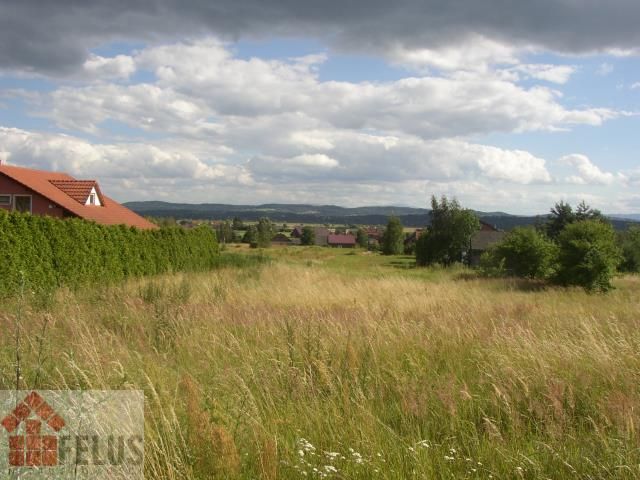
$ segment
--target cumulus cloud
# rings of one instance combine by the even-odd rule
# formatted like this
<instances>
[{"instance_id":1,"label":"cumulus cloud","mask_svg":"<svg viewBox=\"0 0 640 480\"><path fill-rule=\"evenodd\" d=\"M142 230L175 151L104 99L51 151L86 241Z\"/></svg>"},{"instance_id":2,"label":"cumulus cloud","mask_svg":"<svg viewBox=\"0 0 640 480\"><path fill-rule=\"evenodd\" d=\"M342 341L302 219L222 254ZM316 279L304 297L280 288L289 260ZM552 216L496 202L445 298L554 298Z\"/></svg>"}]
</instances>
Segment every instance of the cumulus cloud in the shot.
<instances>
[{"instance_id":1,"label":"cumulus cloud","mask_svg":"<svg viewBox=\"0 0 640 480\"><path fill-rule=\"evenodd\" d=\"M133 58L127 55L120 55L110 58L99 56L100 55L91 54L84 63L82 67L86 77L93 79L127 79L135 70L135 64Z\"/></svg>"},{"instance_id":2,"label":"cumulus cloud","mask_svg":"<svg viewBox=\"0 0 640 480\"><path fill-rule=\"evenodd\" d=\"M516 67L513 70L520 72L529 77L558 84L563 84L567 83L576 70L575 66L565 65L533 64L524 64Z\"/></svg>"},{"instance_id":3,"label":"cumulus cloud","mask_svg":"<svg viewBox=\"0 0 640 480\"><path fill-rule=\"evenodd\" d=\"M586 156L579 154L572 154L562 157L560 160L561 163L574 167L577 172L566 179L566 182L583 185L611 185L616 179L620 177L612 173L603 171Z\"/></svg>"},{"instance_id":4,"label":"cumulus cloud","mask_svg":"<svg viewBox=\"0 0 640 480\"><path fill-rule=\"evenodd\" d=\"M5 151L5 160L11 164L46 170L67 171L79 177L100 178L112 179L116 178L145 183L150 179L181 179L193 182L233 182L243 185L249 185L253 182L247 171L240 166L233 166L202 159L192 152L173 148L169 144L163 148L157 145L137 143L103 144L93 144L79 138L67 135L31 132L20 129L0 127L0 151Z\"/></svg>"},{"instance_id":5,"label":"cumulus cloud","mask_svg":"<svg viewBox=\"0 0 640 480\"><path fill-rule=\"evenodd\" d=\"M142 130L197 135L206 134L215 137L232 128L243 128L247 118L253 125L273 116L293 116L308 128L330 127L353 130L369 129L415 135L425 138L441 138L499 132L561 129L574 124L598 125L621 114L613 110L600 108L567 109L561 106L559 93L543 86L523 87L492 72L457 72L446 77L430 76L410 77L386 83L320 81L315 67L326 59L323 55L284 60L241 59L233 56L225 45L215 39L146 48L135 57L135 68L150 70L156 75L156 82L131 85L107 84L60 88L51 94L45 113L62 127L96 133L104 120L113 119ZM569 70L556 71L543 66L539 71L529 67L530 75L546 75L558 82L568 76Z\"/></svg>"},{"instance_id":6,"label":"cumulus cloud","mask_svg":"<svg viewBox=\"0 0 640 480\"><path fill-rule=\"evenodd\" d=\"M403 45L395 45L389 48L385 53L391 60L414 69L421 70L432 68L447 71L469 70L476 71L487 71L492 65L507 65L519 63L518 56L521 52L516 47L481 36L474 35L460 43L440 45L429 48L408 48Z\"/></svg>"}]
</instances>

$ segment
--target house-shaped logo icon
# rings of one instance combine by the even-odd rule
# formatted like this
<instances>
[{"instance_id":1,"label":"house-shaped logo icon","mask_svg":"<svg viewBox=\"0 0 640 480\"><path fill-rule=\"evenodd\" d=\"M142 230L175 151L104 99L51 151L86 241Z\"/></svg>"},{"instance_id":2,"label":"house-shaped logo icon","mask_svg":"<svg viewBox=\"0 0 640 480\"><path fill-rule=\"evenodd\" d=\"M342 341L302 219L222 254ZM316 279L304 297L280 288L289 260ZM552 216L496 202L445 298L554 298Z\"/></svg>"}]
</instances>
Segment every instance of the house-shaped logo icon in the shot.
<instances>
[{"instance_id":1,"label":"house-shaped logo icon","mask_svg":"<svg viewBox=\"0 0 640 480\"><path fill-rule=\"evenodd\" d=\"M0 423L9 434L9 467L50 467L58 465L58 437L54 435L43 435L43 424L57 434L65 425L64 419L58 415L38 393L32 391L10 414L0 421Z\"/></svg>"}]
</instances>

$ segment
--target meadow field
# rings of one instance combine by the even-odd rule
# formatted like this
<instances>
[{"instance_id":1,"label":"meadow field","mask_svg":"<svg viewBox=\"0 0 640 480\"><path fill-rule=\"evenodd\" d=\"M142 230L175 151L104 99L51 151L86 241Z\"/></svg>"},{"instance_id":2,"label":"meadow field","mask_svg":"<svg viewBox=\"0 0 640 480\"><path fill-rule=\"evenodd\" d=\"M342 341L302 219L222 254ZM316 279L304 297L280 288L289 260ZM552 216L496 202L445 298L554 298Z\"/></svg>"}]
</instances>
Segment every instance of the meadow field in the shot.
<instances>
[{"instance_id":1,"label":"meadow field","mask_svg":"<svg viewBox=\"0 0 640 480\"><path fill-rule=\"evenodd\" d=\"M229 247L219 268L207 273L166 275L129 281L121 285L59 291L45 299L26 292L0 307L0 389L16 388L16 352L19 356L20 387L46 389L143 389L146 397L145 477L152 479L286 479L309 478L364 479L603 479L640 479L640 277L617 277L612 293L591 296L580 289L549 288L536 282L478 278L471 270L414 269L412 259L314 247L273 248L263 252Z\"/></svg>"}]
</instances>

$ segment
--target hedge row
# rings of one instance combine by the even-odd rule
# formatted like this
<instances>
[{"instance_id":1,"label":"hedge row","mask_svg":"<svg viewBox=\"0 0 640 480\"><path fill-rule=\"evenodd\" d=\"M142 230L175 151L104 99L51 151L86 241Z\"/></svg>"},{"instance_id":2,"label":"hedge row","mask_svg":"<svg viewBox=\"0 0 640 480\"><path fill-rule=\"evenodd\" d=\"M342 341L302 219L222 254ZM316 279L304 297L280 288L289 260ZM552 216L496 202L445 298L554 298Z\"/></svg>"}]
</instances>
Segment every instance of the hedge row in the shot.
<instances>
[{"instance_id":1,"label":"hedge row","mask_svg":"<svg viewBox=\"0 0 640 480\"><path fill-rule=\"evenodd\" d=\"M0 297L12 296L23 289L35 291L46 291L62 286L74 288L89 284L100 284L116 282L127 278L176 271L192 271L205 270L215 266L219 251L215 234L210 228L202 227L191 230L172 228L144 231L123 226L104 226L78 219L60 219L16 213L8 213L0 210Z\"/></svg>"}]
</instances>

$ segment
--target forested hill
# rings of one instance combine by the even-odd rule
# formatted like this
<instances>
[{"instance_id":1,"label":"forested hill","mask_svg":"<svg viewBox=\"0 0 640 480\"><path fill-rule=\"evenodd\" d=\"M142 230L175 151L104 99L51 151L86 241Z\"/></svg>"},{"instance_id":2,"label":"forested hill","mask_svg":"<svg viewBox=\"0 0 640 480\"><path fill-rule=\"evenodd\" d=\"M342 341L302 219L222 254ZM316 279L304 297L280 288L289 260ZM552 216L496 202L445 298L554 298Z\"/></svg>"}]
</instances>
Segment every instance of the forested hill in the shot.
<instances>
[{"instance_id":1,"label":"forested hill","mask_svg":"<svg viewBox=\"0 0 640 480\"><path fill-rule=\"evenodd\" d=\"M124 205L141 215L156 217L172 217L178 219L198 219L221 220L237 217L244 221L254 221L262 217L267 217L276 222L315 224L335 224L385 225L390 215L396 215L406 227L423 227L429 223L429 209L392 206L369 206L350 208L332 205L282 204L247 205L212 204L189 204L152 201L144 202L129 202ZM508 230L516 226L530 225L544 221L545 215L535 216L522 216L512 215L502 212L484 212L476 211L477 215L484 221L501 229ZM617 218L612 220L616 229L626 229L632 221Z\"/></svg>"}]
</instances>

